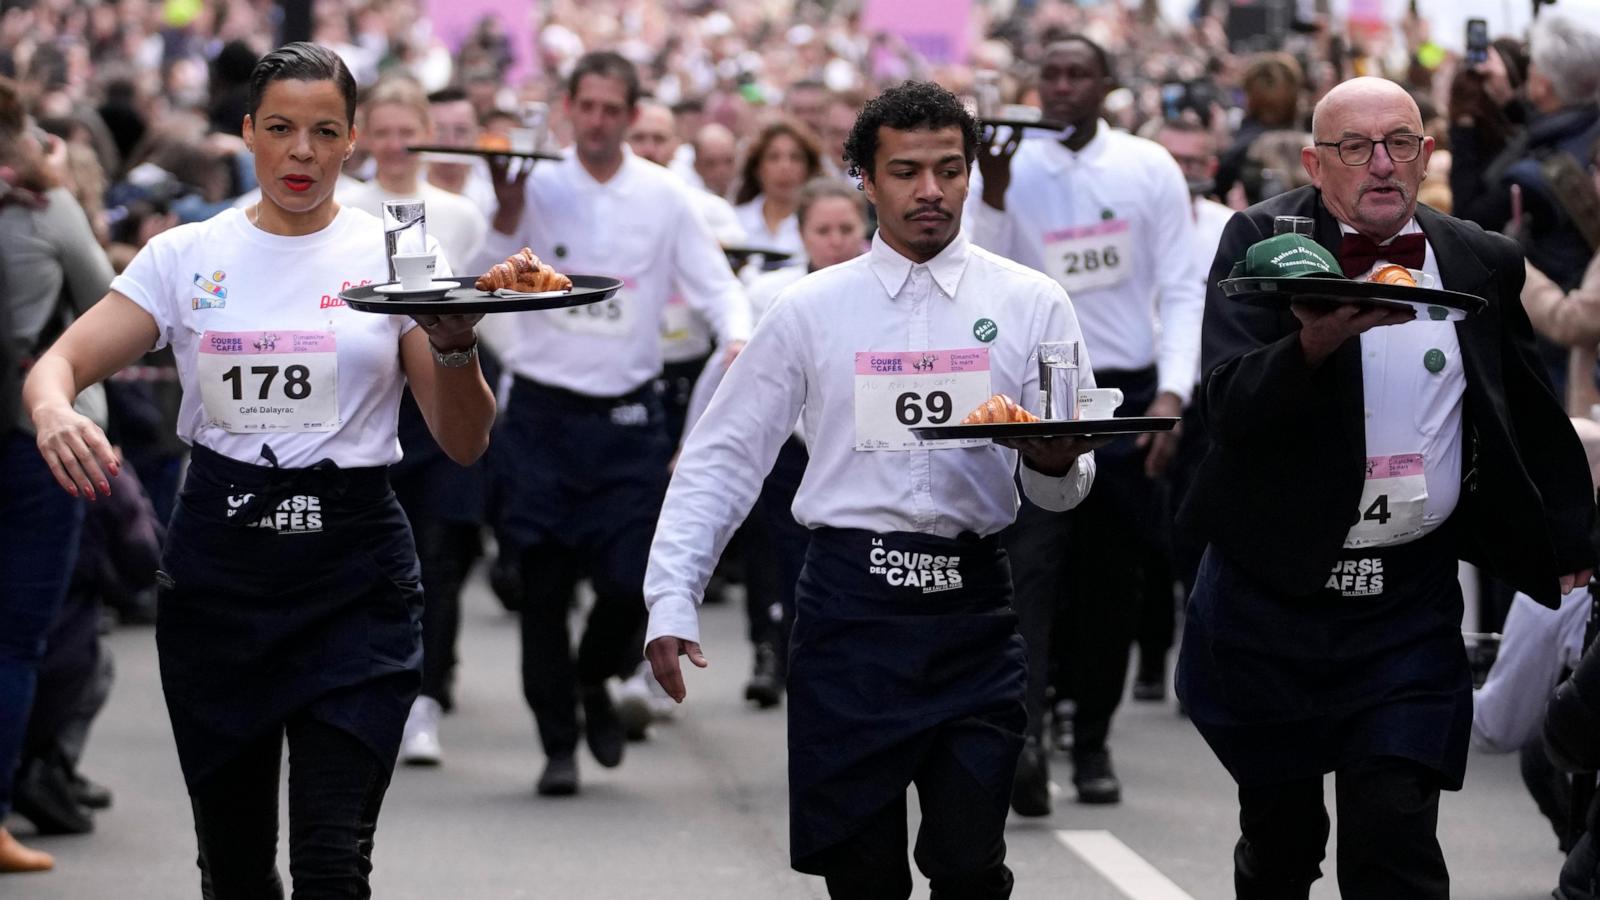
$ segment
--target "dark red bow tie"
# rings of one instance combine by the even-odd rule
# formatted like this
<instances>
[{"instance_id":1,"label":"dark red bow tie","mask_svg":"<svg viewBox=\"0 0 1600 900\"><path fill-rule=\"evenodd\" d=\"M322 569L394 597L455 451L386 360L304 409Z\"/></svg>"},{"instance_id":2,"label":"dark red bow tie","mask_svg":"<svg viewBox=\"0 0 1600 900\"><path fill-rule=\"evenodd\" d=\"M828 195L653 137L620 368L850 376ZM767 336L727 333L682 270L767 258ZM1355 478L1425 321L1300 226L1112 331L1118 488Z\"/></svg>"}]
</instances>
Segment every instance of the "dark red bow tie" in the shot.
<instances>
[{"instance_id":1,"label":"dark red bow tie","mask_svg":"<svg viewBox=\"0 0 1600 900\"><path fill-rule=\"evenodd\" d=\"M1389 244L1381 246L1360 233L1343 235L1338 257L1346 277L1354 277L1365 274L1380 260L1419 270L1423 267L1426 255L1426 236L1421 233L1406 234L1394 238Z\"/></svg>"}]
</instances>

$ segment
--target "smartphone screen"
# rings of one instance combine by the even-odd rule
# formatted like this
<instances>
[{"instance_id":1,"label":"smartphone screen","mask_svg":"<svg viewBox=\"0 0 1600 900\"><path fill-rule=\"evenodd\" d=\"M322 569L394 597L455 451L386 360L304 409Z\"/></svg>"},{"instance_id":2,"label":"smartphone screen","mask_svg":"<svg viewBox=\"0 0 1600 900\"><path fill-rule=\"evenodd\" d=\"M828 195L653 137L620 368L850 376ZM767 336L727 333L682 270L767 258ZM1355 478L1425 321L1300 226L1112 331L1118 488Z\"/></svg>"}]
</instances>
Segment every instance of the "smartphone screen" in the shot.
<instances>
[{"instance_id":1,"label":"smartphone screen","mask_svg":"<svg viewBox=\"0 0 1600 900\"><path fill-rule=\"evenodd\" d=\"M1486 20L1479 18L1468 19L1466 26L1466 60L1469 65L1481 65L1487 62L1489 46L1488 26Z\"/></svg>"}]
</instances>

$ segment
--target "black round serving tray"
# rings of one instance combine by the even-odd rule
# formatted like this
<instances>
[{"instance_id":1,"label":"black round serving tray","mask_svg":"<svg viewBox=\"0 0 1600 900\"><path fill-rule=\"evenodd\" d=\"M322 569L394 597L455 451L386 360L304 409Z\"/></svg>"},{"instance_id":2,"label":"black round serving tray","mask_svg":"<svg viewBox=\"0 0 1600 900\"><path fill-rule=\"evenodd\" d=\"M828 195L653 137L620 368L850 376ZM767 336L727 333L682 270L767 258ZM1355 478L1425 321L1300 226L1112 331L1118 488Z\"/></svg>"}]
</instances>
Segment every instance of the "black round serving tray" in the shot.
<instances>
[{"instance_id":1,"label":"black round serving tray","mask_svg":"<svg viewBox=\"0 0 1600 900\"><path fill-rule=\"evenodd\" d=\"M406 148L409 152L420 153L461 155L485 158L498 157L507 157L525 159L556 161L563 159L561 155L542 151L522 152L517 151L438 145L413 145Z\"/></svg>"},{"instance_id":2,"label":"black round serving tray","mask_svg":"<svg viewBox=\"0 0 1600 900\"><path fill-rule=\"evenodd\" d=\"M435 281L451 281L460 286L448 291L443 298L432 300L390 299L374 291L380 285L367 285L342 291L339 296L350 308L369 313L415 315L483 314L566 308L601 302L615 295L623 285L619 279L604 276L568 275L574 284L570 291L503 297L475 289L474 284L478 275L441 278Z\"/></svg>"},{"instance_id":3,"label":"black round serving tray","mask_svg":"<svg viewBox=\"0 0 1600 900\"><path fill-rule=\"evenodd\" d=\"M1066 420L1050 420L1023 423L965 424L914 427L909 430L917 439L926 441L957 439L1032 438L1082 436L1120 435L1170 431L1180 422L1178 417L1126 417L1120 418Z\"/></svg>"},{"instance_id":4,"label":"black round serving tray","mask_svg":"<svg viewBox=\"0 0 1600 900\"><path fill-rule=\"evenodd\" d=\"M1484 310L1487 301L1478 296L1446 290L1329 278L1274 278L1242 277L1221 280L1218 284L1224 295L1240 302L1285 309L1292 303L1353 304L1415 310L1418 320L1459 321Z\"/></svg>"},{"instance_id":5,"label":"black round serving tray","mask_svg":"<svg viewBox=\"0 0 1600 900\"><path fill-rule=\"evenodd\" d=\"M1059 133L1066 128L1067 124L1053 120L1045 119L1034 120L1003 118L985 118L980 120L980 126L1008 127L1022 129L1044 130Z\"/></svg>"}]
</instances>

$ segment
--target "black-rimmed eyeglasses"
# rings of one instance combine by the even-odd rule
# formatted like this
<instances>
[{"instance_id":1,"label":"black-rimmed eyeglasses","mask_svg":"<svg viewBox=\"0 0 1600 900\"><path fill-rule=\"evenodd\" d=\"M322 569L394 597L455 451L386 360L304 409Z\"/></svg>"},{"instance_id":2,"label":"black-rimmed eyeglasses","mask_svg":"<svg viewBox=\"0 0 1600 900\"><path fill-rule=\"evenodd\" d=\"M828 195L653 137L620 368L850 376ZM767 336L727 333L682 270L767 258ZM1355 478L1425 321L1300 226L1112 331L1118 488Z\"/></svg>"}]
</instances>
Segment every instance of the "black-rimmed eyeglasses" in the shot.
<instances>
[{"instance_id":1,"label":"black-rimmed eyeglasses","mask_svg":"<svg viewBox=\"0 0 1600 900\"><path fill-rule=\"evenodd\" d=\"M1376 141L1366 138L1350 138L1335 142L1319 141L1314 144L1320 147L1336 147L1340 161L1349 167L1368 165L1372 157L1375 144L1383 144L1391 161L1398 163L1411 162L1419 156L1424 137L1420 135L1403 133L1391 135L1384 139Z\"/></svg>"}]
</instances>

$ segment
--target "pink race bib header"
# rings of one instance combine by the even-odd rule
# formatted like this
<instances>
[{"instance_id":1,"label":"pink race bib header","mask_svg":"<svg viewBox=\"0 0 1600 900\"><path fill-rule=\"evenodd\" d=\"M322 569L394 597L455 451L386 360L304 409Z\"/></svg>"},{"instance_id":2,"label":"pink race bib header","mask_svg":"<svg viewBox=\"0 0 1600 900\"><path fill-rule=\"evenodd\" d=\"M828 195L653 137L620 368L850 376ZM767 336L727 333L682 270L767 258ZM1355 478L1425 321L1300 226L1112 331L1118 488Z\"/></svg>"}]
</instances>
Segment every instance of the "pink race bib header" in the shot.
<instances>
[{"instance_id":1,"label":"pink race bib header","mask_svg":"<svg viewBox=\"0 0 1600 900\"><path fill-rule=\"evenodd\" d=\"M1115 219L1088 226L1066 228L1046 233L1044 237L1045 242L1050 243L1066 240L1073 240L1118 234L1128 231L1130 226L1126 220Z\"/></svg>"},{"instance_id":2,"label":"pink race bib header","mask_svg":"<svg viewBox=\"0 0 1600 900\"><path fill-rule=\"evenodd\" d=\"M337 346L333 332L297 331L212 332L202 334L198 351L202 353L228 355L265 355L334 352Z\"/></svg>"},{"instance_id":3,"label":"pink race bib header","mask_svg":"<svg viewBox=\"0 0 1600 900\"><path fill-rule=\"evenodd\" d=\"M1404 454L1391 456L1369 457L1367 461L1367 480L1372 480L1425 475L1424 456L1421 454Z\"/></svg>"},{"instance_id":4,"label":"pink race bib header","mask_svg":"<svg viewBox=\"0 0 1600 900\"><path fill-rule=\"evenodd\" d=\"M891 375L895 376L945 374L988 371L990 367L988 347L958 350L891 352L857 352L856 357L856 375Z\"/></svg>"}]
</instances>

